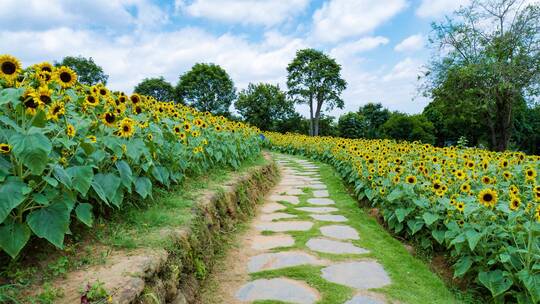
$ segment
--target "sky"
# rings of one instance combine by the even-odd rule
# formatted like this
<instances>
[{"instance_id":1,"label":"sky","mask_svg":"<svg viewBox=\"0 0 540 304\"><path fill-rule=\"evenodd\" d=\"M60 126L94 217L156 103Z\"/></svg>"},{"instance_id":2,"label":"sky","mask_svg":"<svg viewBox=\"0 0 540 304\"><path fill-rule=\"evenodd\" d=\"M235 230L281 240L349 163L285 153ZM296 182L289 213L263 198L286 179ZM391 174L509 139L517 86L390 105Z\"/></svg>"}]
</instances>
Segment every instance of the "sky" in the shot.
<instances>
[{"instance_id":1,"label":"sky","mask_svg":"<svg viewBox=\"0 0 540 304\"><path fill-rule=\"evenodd\" d=\"M409 113L420 113L429 100L418 94L418 75L434 54L427 43L431 30L430 24L466 4L468 0L45 0L0 0L0 52L17 56L25 66L44 61L60 61L64 56L77 55L93 58L109 76L108 88L131 93L135 85L145 78L162 76L174 85L181 74L189 70L193 64L200 62L220 64L230 75L239 91L251 83L263 82L277 84L286 89L286 68L300 48L316 48L330 55L342 66L342 75L349 85L342 96L345 102L345 108L328 113L335 116L354 110L369 102L379 102L389 109ZM301 114L307 114L306 107L298 107Z\"/></svg>"}]
</instances>

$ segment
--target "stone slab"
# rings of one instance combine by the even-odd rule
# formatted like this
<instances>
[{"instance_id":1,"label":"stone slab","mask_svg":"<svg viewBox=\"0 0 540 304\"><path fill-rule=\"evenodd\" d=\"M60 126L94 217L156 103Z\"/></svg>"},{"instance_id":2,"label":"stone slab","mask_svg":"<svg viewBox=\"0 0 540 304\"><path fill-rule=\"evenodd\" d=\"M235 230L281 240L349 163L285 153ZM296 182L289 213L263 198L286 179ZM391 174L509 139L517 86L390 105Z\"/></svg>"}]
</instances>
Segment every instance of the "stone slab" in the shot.
<instances>
[{"instance_id":1,"label":"stone slab","mask_svg":"<svg viewBox=\"0 0 540 304\"><path fill-rule=\"evenodd\" d=\"M329 197L329 192L326 190L314 190L313 192L313 196L317 198L320 198Z\"/></svg>"},{"instance_id":2,"label":"stone slab","mask_svg":"<svg viewBox=\"0 0 540 304\"><path fill-rule=\"evenodd\" d=\"M280 301L288 303L303 304L314 304L320 297L319 293L314 289L302 282L283 278L275 278L273 279L261 279L250 282L246 284L237 292L236 297L241 301L251 302L259 300L269 300Z\"/></svg>"},{"instance_id":3,"label":"stone slab","mask_svg":"<svg viewBox=\"0 0 540 304\"><path fill-rule=\"evenodd\" d=\"M343 225L328 225L330 226L326 226L320 227L321 234L327 237L343 240L358 240L359 238L358 232L353 228L349 226Z\"/></svg>"},{"instance_id":4,"label":"stone slab","mask_svg":"<svg viewBox=\"0 0 540 304\"><path fill-rule=\"evenodd\" d=\"M279 221L277 222L262 222L255 225L258 230L263 231L281 232L292 231L306 231L311 229L314 223L307 221Z\"/></svg>"},{"instance_id":5,"label":"stone slab","mask_svg":"<svg viewBox=\"0 0 540 304\"><path fill-rule=\"evenodd\" d=\"M247 266L248 268L248 272L252 273L261 271L278 269L282 268L291 267L310 264L313 265L317 265L321 264L316 257L307 253L299 251L283 251L285 252L267 253L258 255L250 258Z\"/></svg>"},{"instance_id":6,"label":"stone slab","mask_svg":"<svg viewBox=\"0 0 540 304\"><path fill-rule=\"evenodd\" d=\"M322 277L331 282L347 286L353 288L361 289L380 288L391 283L389 276L384 269L379 263L371 261L360 261L358 262L350 262L335 264L322 269Z\"/></svg>"},{"instance_id":7,"label":"stone slab","mask_svg":"<svg viewBox=\"0 0 540 304\"><path fill-rule=\"evenodd\" d=\"M262 206L261 211L264 213L272 213L277 211L286 209L287 207L281 204L273 202L269 202L271 203L266 203Z\"/></svg>"},{"instance_id":8,"label":"stone slab","mask_svg":"<svg viewBox=\"0 0 540 304\"><path fill-rule=\"evenodd\" d=\"M276 234L268 236L260 235L255 236L251 241L251 247L256 250L267 250L280 247L288 247L294 245L295 241L294 238L289 235L283 234Z\"/></svg>"},{"instance_id":9,"label":"stone slab","mask_svg":"<svg viewBox=\"0 0 540 304\"><path fill-rule=\"evenodd\" d=\"M339 209L332 207L301 207L297 208L294 209L298 210L312 213L329 213L339 211Z\"/></svg>"},{"instance_id":10,"label":"stone slab","mask_svg":"<svg viewBox=\"0 0 540 304\"><path fill-rule=\"evenodd\" d=\"M365 249L356 246L351 243L333 240L328 239L324 238L311 238L306 244L307 247L314 251L325 253L336 254L362 254L369 253L369 251Z\"/></svg>"},{"instance_id":11,"label":"stone slab","mask_svg":"<svg viewBox=\"0 0 540 304\"><path fill-rule=\"evenodd\" d=\"M308 203L314 205L334 205L335 203L336 202L328 198L311 198L307 200ZM325 189L324 191L326 191Z\"/></svg>"},{"instance_id":12,"label":"stone slab","mask_svg":"<svg viewBox=\"0 0 540 304\"><path fill-rule=\"evenodd\" d=\"M309 216L316 220L320 221L335 222L345 222L349 220L345 217L341 215L321 214L312 214Z\"/></svg>"},{"instance_id":13,"label":"stone slab","mask_svg":"<svg viewBox=\"0 0 540 304\"><path fill-rule=\"evenodd\" d=\"M281 202L281 201L295 205L299 204L299 199L297 196L285 195L272 195L267 198L271 201L277 202Z\"/></svg>"},{"instance_id":14,"label":"stone slab","mask_svg":"<svg viewBox=\"0 0 540 304\"><path fill-rule=\"evenodd\" d=\"M385 304L386 302L380 299L365 295L356 295L350 300L344 303L347 304Z\"/></svg>"},{"instance_id":15,"label":"stone slab","mask_svg":"<svg viewBox=\"0 0 540 304\"><path fill-rule=\"evenodd\" d=\"M261 214L258 218L262 221L266 221L270 222L275 220L284 219L295 218L298 216L286 213L277 212L273 213Z\"/></svg>"}]
</instances>

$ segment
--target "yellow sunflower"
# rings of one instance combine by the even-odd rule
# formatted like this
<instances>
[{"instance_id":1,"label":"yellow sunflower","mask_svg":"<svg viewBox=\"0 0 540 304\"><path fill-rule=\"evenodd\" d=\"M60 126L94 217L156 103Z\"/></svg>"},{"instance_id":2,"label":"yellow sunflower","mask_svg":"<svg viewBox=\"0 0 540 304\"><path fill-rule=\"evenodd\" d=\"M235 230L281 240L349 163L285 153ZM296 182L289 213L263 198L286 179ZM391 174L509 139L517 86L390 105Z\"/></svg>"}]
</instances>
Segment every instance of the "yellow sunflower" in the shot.
<instances>
[{"instance_id":1,"label":"yellow sunflower","mask_svg":"<svg viewBox=\"0 0 540 304\"><path fill-rule=\"evenodd\" d=\"M525 170L525 174L526 180L530 181L534 181L535 177L536 179L537 174L536 170L535 170L532 168L528 168Z\"/></svg>"},{"instance_id":2,"label":"yellow sunflower","mask_svg":"<svg viewBox=\"0 0 540 304\"><path fill-rule=\"evenodd\" d=\"M69 88L76 84L77 79L77 75L73 70L68 67L64 66L57 68L54 73L54 77L56 81L60 84L62 88Z\"/></svg>"},{"instance_id":3,"label":"yellow sunflower","mask_svg":"<svg viewBox=\"0 0 540 304\"><path fill-rule=\"evenodd\" d=\"M498 200L498 195L497 193L494 189L490 188L486 188L488 189L483 189L478 195L478 199L480 203L487 207L494 207L496 204Z\"/></svg>"},{"instance_id":4,"label":"yellow sunflower","mask_svg":"<svg viewBox=\"0 0 540 304\"><path fill-rule=\"evenodd\" d=\"M76 130L74 126L70 124L69 123L66 129L66 132L67 136L73 138L76 134Z\"/></svg>"},{"instance_id":5,"label":"yellow sunflower","mask_svg":"<svg viewBox=\"0 0 540 304\"><path fill-rule=\"evenodd\" d=\"M0 146L0 153L4 154L8 154L11 150L11 146L9 144L5 143L1 143Z\"/></svg>"},{"instance_id":6,"label":"yellow sunflower","mask_svg":"<svg viewBox=\"0 0 540 304\"><path fill-rule=\"evenodd\" d=\"M52 64L48 62L42 62L42 63L35 65L36 69L36 71L41 72L45 72L52 73L54 70L54 68Z\"/></svg>"},{"instance_id":7,"label":"yellow sunflower","mask_svg":"<svg viewBox=\"0 0 540 304\"><path fill-rule=\"evenodd\" d=\"M141 100L141 98L139 94L135 93L130 96L131 103L134 105L138 104Z\"/></svg>"},{"instance_id":8,"label":"yellow sunflower","mask_svg":"<svg viewBox=\"0 0 540 304\"><path fill-rule=\"evenodd\" d=\"M97 142L97 140L96 136L92 135L88 135L90 136L87 136L87 138L90 142L95 143Z\"/></svg>"},{"instance_id":9,"label":"yellow sunflower","mask_svg":"<svg viewBox=\"0 0 540 304\"><path fill-rule=\"evenodd\" d=\"M463 202L457 202L455 206L458 211L463 212L465 205Z\"/></svg>"},{"instance_id":10,"label":"yellow sunflower","mask_svg":"<svg viewBox=\"0 0 540 304\"><path fill-rule=\"evenodd\" d=\"M7 55L0 55L0 78L3 78L9 81L16 79L21 69L21 65L20 61L16 58L10 55L5 54Z\"/></svg>"},{"instance_id":11,"label":"yellow sunflower","mask_svg":"<svg viewBox=\"0 0 540 304\"><path fill-rule=\"evenodd\" d=\"M99 98L93 95L94 94L90 94L85 97L85 105L91 106L93 107L97 106L100 102Z\"/></svg>"},{"instance_id":12,"label":"yellow sunflower","mask_svg":"<svg viewBox=\"0 0 540 304\"><path fill-rule=\"evenodd\" d=\"M47 105L51 104L52 100L52 96L53 90L50 89L46 86L40 86L36 91L32 92L32 97L34 98L34 102L39 105Z\"/></svg>"},{"instance_id":13,"label":"yellow sunflower","mask_svg":"<svg viewBox=\"0 0 540 304\"><path fill-rule=\"evenodd\" d=\"M65 114L65 106L63 102L58 101L54 101L49 107L47 111L47 115L46 116L48 120L58 121L59 117L60 117Z\"/></svg>"},{"instance_id":14,"label":"yellow sunflower","mask_svg":"<svg viewBox=\"0 0 540 304\"><path fill-rule=\"evenodd\" d=\"M119 121L117 134L122 137L128 138L132 136L134 134L135 130L134 126L134 122L132 119L128 118L124 118L120 122Z\"/></svg>"},{"instance_id":15,"label":"yellow sunflower","mask_svg":"<svg viewBox=\"0 0 540 304\"><path fill-rule=\"evenodd\" d=\"M509 203L509 207L510 209L515 211L516 210L521 206L521 201L519 197L513 196L510 201Z\"/></svg>"},{"instance_id":16,"label":"yellow sunflower","mask_svg":"<svg viewBox=\"0 0 540 304\"><path fill-rule=\"evenodd\" d=\"M116 118L117 118L115 114L111 112L105 112L102 116L102 122L109 127L113 127L116 123Z\"/></svg>"}]
</instances>

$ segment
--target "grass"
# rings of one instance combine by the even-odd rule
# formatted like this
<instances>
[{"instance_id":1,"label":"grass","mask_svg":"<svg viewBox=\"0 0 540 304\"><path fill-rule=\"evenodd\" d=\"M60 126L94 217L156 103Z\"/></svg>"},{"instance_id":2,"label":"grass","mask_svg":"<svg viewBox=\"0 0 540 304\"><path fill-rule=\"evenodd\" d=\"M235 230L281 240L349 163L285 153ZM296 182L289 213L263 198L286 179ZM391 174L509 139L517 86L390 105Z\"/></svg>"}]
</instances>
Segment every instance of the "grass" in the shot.
<instances>
[{"instance_id":1,"label":"grass","mask_svg":"<svg viewBox=\"0 0 540 304\"><path fill-rule=\"evenodd\" d=\"M358 202L349 194L346 187L337 173L330 165L315 162L320 168L321 180L327 185L330 196L336 203L335 207L339 209L339 214L343 215L350 220L344 224L354 227L360 234L360 240L352 241L355 245L370 250L370 254L356 255L343 255L323 254L311 251L304 245L310 238L320 236L319 227L324 225L335 224L327 222L315 224L313 228L305 232L293 232L289 233L295 238L295 245L287 250L300 249L329 260L345 260L369 258L378 260L388 273L392 281L391 285L378 289L372 290L386 295L389 299L398 301L402 303L426 304L441 303L459 303L451 292L437 275L430 271L429 267L421 260L410 255L403 245L395 239L373 218L367 215L365 211L358 206ZM340 285L329 283L320 277L320 267L314 266L300 266L251 274L253 279L260 278L287 277L303 281L320 291L322 298L318 304L343 303L352 296L352 290ZM300 204L295 206L287 203L282 203L288 207L284 212L299 215L294 220L302 219L313 220L305 213L294 208L307 205L306 200L311 197L312 189L305 189L306 194L300 197ZM255 303L280 303L267 301ZM299 170L299 166L291 165Z\"/></svg>"}]
</instances>

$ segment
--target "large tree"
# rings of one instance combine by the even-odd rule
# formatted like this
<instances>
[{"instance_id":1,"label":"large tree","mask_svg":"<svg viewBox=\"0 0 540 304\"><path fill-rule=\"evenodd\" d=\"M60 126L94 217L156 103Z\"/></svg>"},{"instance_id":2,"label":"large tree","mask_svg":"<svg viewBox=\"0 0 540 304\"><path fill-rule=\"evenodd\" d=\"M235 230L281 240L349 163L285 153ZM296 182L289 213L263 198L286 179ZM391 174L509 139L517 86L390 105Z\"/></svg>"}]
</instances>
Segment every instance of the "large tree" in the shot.
<instances>
[{"instance_id":1,"label":"large tree","mask_svg":"<svg viewBox=\"0 0 540 304\"><path fill-rule=\"evenodd\" d=\"M443 23L433 24L435 36L431 38L433 45L439 48L441 56L430 65L426 80L426 92L435 100L441 100L461 109L470 109L479 115L478 120L484 121L486 128L489 132L488 141L492 149L501 151L507 148L514 126L514 112L517 104L523 99L533 100L539 94L540 72L540 6L536 4L527 4L527 0L474 0L470 5L455 12L454 18L448 18Z\"/></svg>"},{"instance_id":2,"label":"large tree","mask_svg":"<svg viewBox=\"0 0 540 304\"><path fill-rule=\"evenodd\" d=\"M80 56L67 56L62 59L62 61L54 63L57 66L65 66L69 67L77 73L79 82L88 85L94 85L98 83L106 84L109 76L105 74L102 68L94 62L92 57L87 58Z\"/></svg>"},{"instance_id":3,"label":"large tree","mask_svg":"<svg viewBox=\"0 0 540 304\"><path fill-rule=\"evenodd\" d=\"M323 103L326 107L326 110L330 110L336 107L343 108L344 103L340 96L342 92L346 87L346 81L340 76L341 67L336 61L320 51L313 49L304 49L297 51L295 59L287 66L288 75L287 80L288 92L295 102L308 104L310 111L310 135L317 136L319 133L319 124Z\"/></svg>"},{"instance_id":4,"label":"large tree","mask_svg":"<svg viewBox=\"0 0 540 304\"><path fill-rule=\"evenodd\" d=\"M154 97L155 98L160 101L171 101L175 100L175 95L173 86L162 77L155 78L146 78L141 82L134 88L134 92L140 94Z\"/></svg>"},{"instance_id":5,"label":"large tree","mask_svg":"<svg viewBox=\"0 0 540 304\"><path fill-rule=\"evenodd\" d=\"M373 139L374 138L380 138L381 136L379 128L390 118L391 112L387 109L383 107L381 103L371 103L371 102L359 107L358 114L363 117L365 122L366 128L365 137Z\"/></svg>"},{"instance_id":6,"label":"large tree","mask_svg":"<svg viewBox=\"0 0 540 304\"><path fill-rule=\"evenodd\" d=\"M252 125L256 126L263 130L278 131L278 127L281 123L294 115L294 102L287 98L286 94L280 89L279 85L275 85L263 83L255 84L250 83L247 88L241 91L235 104L235 107L244 120Z\"/></svg>"},{"instance_id":7,"label":"large tree","mask_svg":"<svg viewBox=\"0 0 540 304\"><path fill-rule=\"evenodd\" d=\"M202 63L198 63L193 66L191 70L180 76L179 82L176 88L177 95L180 101L194 107L200 111L207 111L219 115L228 115L230 106L236 97L236 90L233 81L224 69L218 65Z\"/></svg>"},{"instance_id":8,"label":"large tree","mask_svg":"<svg viewBox=\"0 0 540 304\"><path fill-rule=\"evenodd\" d=\"M366 120L363 116L353 112L349 112L339 117L338 124L339 133L341 137L350 138L361 138L366 137L367 125Z\"/></svg>"},{"instance_id":9,"label":"large tree","mask_svg":"<svg viewBox=\"0 0 540 304\"><path fill-rule=\"evenodd\" d=\"M421 114L413 115L409 115L402 113L394 113L381 127L381 132L384 137L398 140L417 141L433 144L435 140L434 131L434 126L426 117Z\"/></svg>"}]
</instances>

